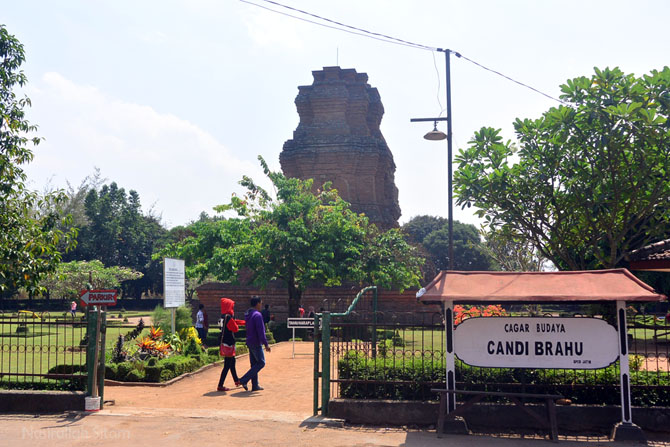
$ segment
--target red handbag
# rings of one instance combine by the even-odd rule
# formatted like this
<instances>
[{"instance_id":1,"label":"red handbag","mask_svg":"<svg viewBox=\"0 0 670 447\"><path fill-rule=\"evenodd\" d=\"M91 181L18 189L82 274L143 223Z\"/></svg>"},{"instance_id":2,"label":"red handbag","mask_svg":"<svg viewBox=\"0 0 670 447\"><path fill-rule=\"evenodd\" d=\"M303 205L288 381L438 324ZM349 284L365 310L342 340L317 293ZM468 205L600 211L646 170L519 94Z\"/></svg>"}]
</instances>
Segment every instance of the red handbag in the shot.
<instances>
[{"instance_id":1,"label":"red handbag","mask_svg":"<svg viewBox=\"0 0 670 447\"><path fill-rule=\"evenodd\" d=\"M223 340L227 327L228 318L224 318L223 326L224 325L221 338L220 351L220 356L225 357L235 357L235 347L233 344L232 346L224 343Z\"/></svg>"},{"instance_id":2,"label":"red handbag","mask_svg":"<svg viewBox=\"0 0 670 447\"><path fill-rule=\"evenodd\" d=\"M234 357L235 355L235 346L231 346L223 343L220 346L220 355L224 357Z\"/></svg>"}]
</instances>

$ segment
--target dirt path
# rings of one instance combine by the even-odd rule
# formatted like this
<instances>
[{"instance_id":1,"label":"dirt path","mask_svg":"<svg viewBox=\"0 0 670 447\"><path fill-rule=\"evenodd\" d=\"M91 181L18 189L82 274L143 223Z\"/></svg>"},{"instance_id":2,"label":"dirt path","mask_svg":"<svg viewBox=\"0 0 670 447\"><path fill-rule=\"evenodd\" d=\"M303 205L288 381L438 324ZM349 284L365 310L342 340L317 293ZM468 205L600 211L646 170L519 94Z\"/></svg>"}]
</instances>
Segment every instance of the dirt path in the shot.
<instances>
[{"instance_id":1,"label":"dirt path","mask_svg":"<svg viewBox=\"0 0 670 447\"><path fill-rule=\"evenodd\" d=\"M279 419L283 417L293 420L302 420L312 415L313 397L313 355L300 355L292 359L292 343L286 342L273 345L271 353L266 353L266 367L259 373L259 383L265 390L258 392L245 392L241 387L229 392L217 392L216 388L222 367L215 367L189 377L166 387L145 387L105 386L105 400L114 400L115 404L105 407L110 413L123 412L127 409L179 409L235 411L243 413L249 411L262 411L272 413L286 413L276 415ZM237 358L237 371L240 376L249 369L248 355ZM313 352L313 344L308 342L296 343L296 353L308 354ZM234 388L232 378L229 373L225 385Z\"/></svg>"}]
</instances>

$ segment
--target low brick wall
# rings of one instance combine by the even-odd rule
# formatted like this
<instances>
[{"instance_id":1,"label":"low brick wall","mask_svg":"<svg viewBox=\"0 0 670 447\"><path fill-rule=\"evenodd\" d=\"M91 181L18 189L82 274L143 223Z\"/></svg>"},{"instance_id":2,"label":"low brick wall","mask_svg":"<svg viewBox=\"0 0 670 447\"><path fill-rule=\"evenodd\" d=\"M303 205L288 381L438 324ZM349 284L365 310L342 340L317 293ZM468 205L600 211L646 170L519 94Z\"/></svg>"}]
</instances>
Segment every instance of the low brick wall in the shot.
<instances>
[{"instance_id":1,"label":"low brick wall","mask_svg":"<svg viewBox=\"0 0 670 447\"><path fill-rule=\"evenodd\" d=\"M85 408L85 392L57 391L40 391L18 390L0 390L0 412L23 413L33 414L42 413L57 413L65 411L83 411Z\"/></svg>"},{"instance_id":2,"label":"low brick wall","mask_svg":"<svg viewBox=\"0 0 670 447\"><path fill-rule=\"evenodd\" d=\"M411 425L428 426L436 424L439 403L430 402L373 400L335 399L329 403L329 417L344 419L348 422L375 425ZM615 424L621 420L621 408L616 406L572 406L557 406L557 414L559 433L566 434L610 434ZM466 413L464 417L470 429L475 431L506 430L537 430L539 426L520 409L513 405L499 404L477 404ZM633 422L645 430L659 432L670 432L670 408L662 407L645 408L633 407ZM545 414L544 405L530 405L541 415Z\"/></svg>"}]
</instances>

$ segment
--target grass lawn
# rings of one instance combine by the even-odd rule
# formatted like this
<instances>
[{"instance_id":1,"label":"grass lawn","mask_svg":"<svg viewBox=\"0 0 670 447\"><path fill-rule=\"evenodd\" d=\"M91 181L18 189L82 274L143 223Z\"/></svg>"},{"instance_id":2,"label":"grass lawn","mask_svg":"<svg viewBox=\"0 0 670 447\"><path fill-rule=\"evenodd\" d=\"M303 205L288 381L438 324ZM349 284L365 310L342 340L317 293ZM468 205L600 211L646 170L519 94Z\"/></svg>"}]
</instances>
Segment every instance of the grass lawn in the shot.
<instances>
[{"instance_id":1,"label":"grass lawn","mask_svg":"<svg viewBox=\"0 0 670 447\"><path fill-rule=\"evenodd\" d=\"M43 374L56 365L84 365L86 357L85 347L79 347L86 333L86 324L75 325L62 323L62 313L58 313L39 320L28 318L25 325L28 329L28 333L17 333L17 329L21 324L15 318L11 321L0 318L0 344L2 348L0 352L0 376L4 373L16 373ZM111 351L120 333L126 335L133 328L108 326L106 337L106 351ZM16 380L23 381L25 377L4 376L2 380ZM143 331L141 337L148 333L148 328ZM67 320L72 321L71 316ZM30 381L30 377L25 380Z\"/></svg>"}]
</instances>

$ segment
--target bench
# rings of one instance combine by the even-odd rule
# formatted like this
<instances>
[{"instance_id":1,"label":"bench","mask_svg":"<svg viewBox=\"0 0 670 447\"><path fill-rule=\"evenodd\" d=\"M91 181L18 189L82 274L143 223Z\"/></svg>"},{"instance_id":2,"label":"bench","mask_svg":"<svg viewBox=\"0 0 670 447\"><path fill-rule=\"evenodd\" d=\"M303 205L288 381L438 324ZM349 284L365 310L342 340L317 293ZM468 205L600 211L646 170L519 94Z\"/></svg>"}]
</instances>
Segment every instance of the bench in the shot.
<instances>
[{"instance_id":1,"label":"bench","mask_svg":"<svg viewBox=\"0 0 670 447\"><path fill-rule=\"evenodd\" d=\"M444 424L446 420L453 419L457 416L461 416L466 411L484 398L494 396L507 398L544 427L549 428L551 440L558 443L557 419L556 415L555 400L563 398L561 395L524 393L502 392L472 391L439 389L431 389L431 391L440 395L440 402L437 426L437 436L441 437L444 432ZM524 405L521 399L533 399L544 400L547 416L548 417L544 418L531 409ZM450 413L447 413L447 402L450 394L459 394L473 397Z\"/></svg>"}]
</instances>

